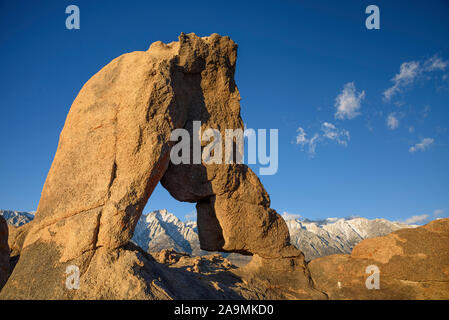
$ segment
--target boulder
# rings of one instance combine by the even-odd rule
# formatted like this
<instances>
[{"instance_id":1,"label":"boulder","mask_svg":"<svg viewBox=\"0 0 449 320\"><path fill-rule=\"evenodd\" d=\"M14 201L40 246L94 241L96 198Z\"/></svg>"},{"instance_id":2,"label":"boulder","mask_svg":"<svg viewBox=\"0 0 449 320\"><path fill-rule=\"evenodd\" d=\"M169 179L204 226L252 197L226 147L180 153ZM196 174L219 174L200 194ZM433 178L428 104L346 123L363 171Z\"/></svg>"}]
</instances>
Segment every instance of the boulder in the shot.
<instances>
[{"instance_id":1,"label":"boulder","mask_svg":"<svg viewBox=\"0 0 449 320\"><path fill-rule=\"evenodd\" d=\"M386 236L368 239L364 240L354 247L351 255L333 255L312 260L308 266L316 288L326 293L330 299L449 299L449 219L439 219L421 227L409 229L401 229ZM368 279L375 272L379 275L379 289L373 288L373 278ZM372 267L377 268L376 272Z\"/></svg>"}]
</instances>

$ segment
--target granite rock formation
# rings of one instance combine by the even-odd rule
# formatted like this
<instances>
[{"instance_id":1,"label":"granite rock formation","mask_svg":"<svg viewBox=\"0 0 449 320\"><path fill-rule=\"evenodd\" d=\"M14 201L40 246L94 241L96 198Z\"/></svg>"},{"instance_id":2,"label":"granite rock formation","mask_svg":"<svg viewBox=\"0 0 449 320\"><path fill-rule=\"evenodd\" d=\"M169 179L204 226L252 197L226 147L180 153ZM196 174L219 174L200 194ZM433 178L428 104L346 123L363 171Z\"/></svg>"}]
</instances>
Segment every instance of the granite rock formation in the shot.
<instances>
[{"instance_id":1,"label":"granite rock formation","mask_svg":"<svg viewBox=\"0 0 449 320\"><path fill-rule=\"evenodd\" d=\"M225 135L224 130L243 128L240 116L239 94L233 79L235 68L237 46L231 39L214 34L202 39L193 34L181 34L179 41L168 44L156 41L147 51L127 53L113 60L86 83L73 103L60 136L58 148L44 187L35 217L32 221L18 228L11 227L9 239L6 224L0 221L0 260L2 269L15 268L0 293L0 299L323 299L449 299L449 219L441 219L419 228L398 230L386 236L364 240L355 246L351 255L333 255L305 262L303 253L290 244L287 224L270 206L269 196L255 174L245 165L174 164L170 162L170 153L173 146L170 136L174 129L185 128L195 137L193 121L201 121L202 129L215 128ZM197 202L199 242L202 250L253 254L252 262L241 268L236 268L220 256L193 257L167 250L151 255L130 241L143 209L155 187L159 182L179 201ZM366 266L375 265L380 271L380 289L366 288Z\"/></svg>"},{"instance_id":2,"label":"granite rock formation","mask_svg":"<svg viewBox=\"0 0 449 320\"><path fill-rule=\"evenodd\" d=\"M256 254L267 259L295 259L300 266L305 261L302 253L289 243L289 234L285 222L270 206L269 196L255 174L244 164L187 164L173 165L170 161L170 152L174 142L170 141L172 130L179 128L187 129L194 138L193 121L201 121L201 129L211 128L219 130L224 137L226 129L244 129L240 113L240 96L234 81L237 46L230 38L217 35L201 38L193 34L180 34L179 41L168 44L154 42L147 51L128 53L116 58L91 78L82 88L71 107L61 134L56 154L44 185L35 219L12 240L20 257L9 280L0 294L0 298L79 298L103 296L118 298L144 297L146 290L135 293L113 290L115 296L108 296L112 288L130 287L143 288L142 279L134 265L142 264L138 251L128 245L135 227L145 205L159 181L177 200L197 203L199 237L202 250ZM71 266L79 268L81 290L71 291L65 287L66 268ZM110 276L119 273L130 277Z\"/></svg>"},{"instance_id":3,"label":"granite rock formation","mask_svg":"<svg viewBox=\"0 0 449 320\"><path fill-rule=\"evenodd\" d=\"M308 266L316 288L327 293L330 299L449 299L449 219L439 219L421 227L410 229L401 229L386 236L368 239L364 240L355 246L351 255L333 255L312 260ZM379 273L379 289L368 289L366 285L367 278L375 272L366 269L370 266L377 266Z\"/></svg>"}]
</instances>

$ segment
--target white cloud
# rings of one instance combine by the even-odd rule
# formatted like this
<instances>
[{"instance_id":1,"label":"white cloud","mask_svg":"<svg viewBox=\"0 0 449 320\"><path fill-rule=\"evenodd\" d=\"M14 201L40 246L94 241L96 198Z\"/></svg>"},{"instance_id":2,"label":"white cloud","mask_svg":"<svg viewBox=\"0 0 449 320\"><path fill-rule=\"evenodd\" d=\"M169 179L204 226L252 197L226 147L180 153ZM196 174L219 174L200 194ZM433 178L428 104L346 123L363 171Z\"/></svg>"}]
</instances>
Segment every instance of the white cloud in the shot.
<instances>
[{"instance_id":1,"label":"white cloud","mask_svg":"<svg viewBox=\"0 0 449 320\"><path fill-rule=\"evenodd\" d=\"M347 146L348 142L350 139L349 131L343 129L339 129L334 125L333 124L328 122L324 122L322 125L321 129L323 133L322 136L327 139L335 141L339 144L346 146Z\"/></svg>"},{"instance_id":2,"label":"white cloud","mask_svg":"<svg viewBox=\"0 0 449 320\"><path fill-rule=\"evenodd\" d=\"M390 88L386 89L383 94L386 101L390 101L393 96L403 91L407 87L413 84L422 74L427 73L431 73L437 71L442 71L446 69L449 65L449 61L446 61L435 55L433 57L423 62L415 61L405 62L401 64L399 73L394 76L391 80L393 84Z\"/></svg>"},{"instance_id":3,"label":"white cloud","mask_svg":"<svg viewBox=\"0 0 449 320\"><path fill-rule=\"evenodd\" d=\"M428 214L424 214L422 215L416 215L409 218L404 221L404 223L408 224L412 224L421 223L428 219L429 215Z\"/></svg>"},{"instance_id":4,"label":"white cloud","mask_svg":"<svg viewBox=\"0 0 449 320\"><path fill-rule=\"evenodd\" d=\"M387 101L391 100L392 97L399 92L405 87L411 84L415 80L419 73L419 62L412 61L410 62L404 62L400 67L400 72L390 81L393 81L393 86L384 91L384 96Z\"/></svg>"},{"instance_id":5,"label":"white cloud","mask_svg":"<svg viewBox=\"0 0 449 320\"><path fill-rule=\"evenodd\" d=\"M446 69L449 65L449 61L445 61L436 55L433 56L433 57L427 60L424 64L424 69L429 72L438 70L441 71Z\"/></svg>"},{"instance_id":6,"label":"white cloud","mask_svg":"<svg viewBox=\"0 0 449 320\"><path fill-rule=\"evenodd\" d=\"M387 120L387 125L390 130L394 130L394 129L398 128L399 124L399 120L397 118L394 113L392 113L388 115Z\"/></svg>"},{"instance_id":7,"label":"white cloud","mask_svg":"<svg viewBox=\"0 0 449 320\"><path fill-rule=\"evenodd\" d=\"M412 61L410 62L406 62L401 65L399 74L396 74L393 80L395 83L399 83L406 84L411 82L417 77L419 70L419 62Z\"/></svg>"},{"instance_id":8,"label":"white cloud","mask_svg":"<svg viewBox=\"0 0 449 320\"><path fill-rule=\"evenodd\" d=\"M298 144L302 145L306 144L308 140L307 141L305 130L301 127L300 126L297 130L298 133L296 139L296 144Z\"/></svg>"},{"instance_id":9,"label":"white cloud","mask_svg":"<svg viewBox=\"0 0 449 320\"><path fill-rule=\"evenodd\" d=\"M365 97L365 91L357 92L354 82L350 82L345 84L343 90L336 98L335 106L337 110L335 114L335 118L343 120L344 119L350 119L354 118L360 114L361 102Z\"/></svg>"},{"instance_id":10,"label":"white cloud","mask_svg":"<svg viewBox=\"0 0 449 320\"><path fill-rule=\"evenodd\" d=\"M286 212L282 212L284 213L281 215L283 219L287 221L287 220L300 219L302 216L299 214L290 213Z\"/></svg>"},{"instance_id":11,"label":"white cloud","mask_svg":"<svg viewBox=\"0 0 449 320\"><path fill-rule=\"evenodd\" d=\"M315 154L316 146L317 144L320 140L320 135L316 133L316 134L312 135L314 136L309 140L309 153L314 154Z\"/></svg>"},{"instance_id":12,"label":"white cloud","mask_svg":"<svg viewBox=\"0 0 449 320\"><path fill-rule=\"evenodd\" d=\"M314 134L314 136L310 139L306 138L307 135L305 131L301 126L297 130L298 133L296 137L296 144L300 145L304 150L304 147L308 146L308 152L311 154L315 154L316 146L316 144L319 138L319 134Z\"/></svg>"},{"instance_id":13,"label":"white cloud","mask_svg":"<svg viewBox=\"0 0 449 320\"><path fill-rule=\"evenodd\" d=\"M434 210L432 215L428 214L416 215L409 218L404 221L404 223L409 224L420 224L425 223L433 219L438 219L444 216L445 211L442 209L438 209Z\"/></svg>"},{"instance_id":14,"label":"white cloud","mask_svg":"<svg viewBox=\"0 0 449 320\"><path fill-rule=\"evenodd\" d=\"M316 151L317 144L322 142L329 141L333 141L343 146L347 146L350 139L350 135L348 130L343 129L339 129L331 123L327 122L323 122L321 126L321 130L319 133L315 133L311 139L307 138L307 134L302 127L297 128L296 144L300 145L303 148L308 147L308 154L314 155Z\"/></svg>"},{"instance_id":15,"label":"white cloud","mask_svg":"<svg viewBox=\"0 0 449 320\"><path fill-rule=\"evenodd\" d=\"M414 126L410 126L408 130L410 132L408 133L413 133L415 131L415 127Z\"/></svg>"},{"instance_id":16,"label":"white cloud","mask_svg":"<svg viewBox=\"0 0 449 320\"><path fill-rule=\"evenodd\" d=\"M433 145L434 139L432 138L423 138L420 142L409 148L409 152L413 153L419 151L424 151L429 148L432 143Z\"/></svg>"}]
</instances>

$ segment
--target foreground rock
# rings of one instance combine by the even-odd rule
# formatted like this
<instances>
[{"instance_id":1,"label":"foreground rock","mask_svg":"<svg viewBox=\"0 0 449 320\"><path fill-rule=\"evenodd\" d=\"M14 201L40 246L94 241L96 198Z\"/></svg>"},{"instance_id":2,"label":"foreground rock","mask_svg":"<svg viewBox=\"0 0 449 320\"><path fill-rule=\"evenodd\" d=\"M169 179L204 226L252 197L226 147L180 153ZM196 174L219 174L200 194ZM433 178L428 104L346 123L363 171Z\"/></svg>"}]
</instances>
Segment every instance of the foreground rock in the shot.
<instances>
[{"instance_id":1,"label":"foreground rock","mask_svg":"<svg viewBox=\"0 0 449 320\"><path fill-rule=\"evenodd\" d=\"M8 244L8 226L6 220L0 215L0 291L6 282L9 275L10 269L9 259L10 257L10 252Z\"/></svg>"},{"instance_id":2,"label":"foreground rock","mask_svg":"<svg viewBox=\"0 0 449 320\"><path fill-rule=\"evenodd\" d=\"M13 241L20 258L9 280L0 294L0 298L32 298L36 299L86 297L129 298L161 298L145 286L147 280L159 276L145 267L146 260L134 249L129 249L129 242L146 203L159 181L179 201L197 202L199 241L202 250L256 254L267 259L297 258L299 264L304 263L302 253L289 243L289 234L285 222L270 206L269 196L255 174L245 165L170 164L171 134L175 128L186 128L194 138L198 133L193 131L193 121L201 121L203 133L206 128L218 129L224 138L226 129L243 129L243 122L240 116L239 93L233 80L238 46L228 38L214 34L209 37L200 38L193 34L181 34L179 41L168 44L157 42L151 45L148 51L127 53L115 59L90 79L83 87L72 105L61 133L57 152L44 186L35 218ZM81 288L74 293L65 287L66 271L79 268ZM132 293L123 288L134 288Z\"/></svg>"},{"instance_id":3,"label":"foreground rock","mask_svg":"<svg viewBox=\"0 0 449 320\"><path fill-rule=\"evenodd\" d=\"M309 265L309 269L316 288L327 293L330 299L449 299L449 219L440 219L415 229L403 229L392 233L386 236L364 240L355 246L351 255L333 255L312 260ZM366 268L373 265L379 268L380 289L367 289L366 284L367 278L371 275L366 273Z\"/></svg>"}]
</instances>

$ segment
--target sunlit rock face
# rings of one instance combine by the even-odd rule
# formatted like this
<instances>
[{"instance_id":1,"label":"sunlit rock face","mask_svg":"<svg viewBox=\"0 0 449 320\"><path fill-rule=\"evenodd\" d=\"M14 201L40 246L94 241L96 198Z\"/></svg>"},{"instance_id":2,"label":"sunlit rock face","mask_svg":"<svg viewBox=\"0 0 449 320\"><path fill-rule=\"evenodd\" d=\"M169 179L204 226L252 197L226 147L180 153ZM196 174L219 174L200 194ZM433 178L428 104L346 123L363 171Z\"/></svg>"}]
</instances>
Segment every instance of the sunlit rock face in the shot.
<instances>
[{"instance_id":1,"label":"sunlit rock face","mask_svg":"<svg viewBox=\"0 0 449 320\"><path fill-rule=\"evenodd\" d=\"M117 297L127 296L144 297L148 283L139 278L130 261L139 260L135 251L127 247L145 205L159 181L179 201L197 202L198 220L198 233L201 249L259 255L266 258L296 257L303 260L302 253L290 244L288 229L284 221L270 206L269 196L255 174L245 165L233 164L207 165L203 163L174 165L170 163L170 151L173 145L170 136L174 129L183 128L193 135L193 121L201 121L201 128L215 128L225 137L225 129L243 129L243 122L240 116L240 97L234 79L238 46L229 38L217 35L201 38L193 34L180 34L179 41L168 44L154 42L147 51L131 52L116 58L94 75L82 88L71 107L61 134L56 154L45 183L34 220L26 225L26 232L21 232L17 247L20 258L0 297L9 298L74 298L95 297L116 292ZM75 265L81 274L79 290L67 290L65 284L66 268ZM122 285L135 291L111 290ZM114 272L108 276L104 270ZM117 273L119 267L126 269Z\"/></svg>"},{"instance_id":2,"label":"sunlit rock face","mask_svg":"<svg viewBox=\"0 0 449 320\"><path fill-rule=\"evenodd\" d=\"M317 289L324 290L330 299L449 299L449 219L438 219L422 227L401 229L382 237L376 237L364 240L357 244L350 255L332 255L312 260L308 266ZM377 273L378 287L374 286L376 280L373 273Z\"/></svg>"}]
</instances>

